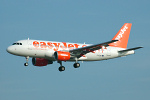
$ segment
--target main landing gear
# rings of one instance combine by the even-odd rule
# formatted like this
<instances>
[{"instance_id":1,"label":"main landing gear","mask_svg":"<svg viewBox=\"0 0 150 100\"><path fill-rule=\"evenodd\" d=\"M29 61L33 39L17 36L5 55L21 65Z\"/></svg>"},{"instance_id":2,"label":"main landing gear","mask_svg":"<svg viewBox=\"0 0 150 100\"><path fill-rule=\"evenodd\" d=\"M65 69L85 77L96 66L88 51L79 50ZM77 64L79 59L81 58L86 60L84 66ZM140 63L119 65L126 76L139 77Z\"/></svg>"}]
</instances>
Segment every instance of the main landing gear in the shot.
<instances>
[{"instance_id":1,"label":"main landing gear","mask_svg":"<svg viewBox=\"0 0 150 100\"><path fill-rule=\"evenodd\" d=\"M80 63L74 63L73 67L74 65L74 68L79 68L80 67Z\"/></svg>"},{"instance_id":2,"label":"main landing gear","mask_svg":"<svg viewBox=\"0 0 150 100\"><path fill-rule=\"evenodd\" d=\"M58 61L58 62L60 65L60 67L58 69L60 72L65 71L65 67L63 66L62 65L62 61ZM75 67L73 68L79 68L80 67L80 63L77 62L77 59L73 66Z\"/></svg>"},{"instance_id":3,"label":"main landing gear","mask_svg":"<svg viewBox=\"0 0 150 100\"><path fill-rule=\"evenodd\" d=\"M75 67L73 68L79 68L80 66L80 62L79 64L77 58L75 58L76 61L73 66Z\"/></svg>"},{"instance_id":4,"label":"main landing gear","mask_svg":"<svg viewBox=\"0 0 150 100\"><path fill-rule=\"evenodd\" d=\"M29 56L27 56L26 59L26 63L24 63L24 66L28 66L29 64L28 65Z\"/></svg>"},{"instance_id":5,"label":"main landing gear","mask_svg":"<svg viewBox=\"0 0 150 100\"><path fill-rule=\"evenodd\" d=\"M62 65L62 61L58 61L59 64L60 62L60 67L58 69L60 72L65 71L65 67L63 66Z\"/></svg>"}]
</instances>

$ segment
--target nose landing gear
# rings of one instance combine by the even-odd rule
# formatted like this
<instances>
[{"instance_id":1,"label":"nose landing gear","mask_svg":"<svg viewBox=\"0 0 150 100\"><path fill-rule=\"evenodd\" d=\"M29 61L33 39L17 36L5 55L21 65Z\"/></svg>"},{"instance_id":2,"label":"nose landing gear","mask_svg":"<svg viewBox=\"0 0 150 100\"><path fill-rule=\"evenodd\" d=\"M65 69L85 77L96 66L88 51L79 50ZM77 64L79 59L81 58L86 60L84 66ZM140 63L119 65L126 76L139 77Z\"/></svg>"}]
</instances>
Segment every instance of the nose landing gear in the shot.
<instances>
[{"instance_id":1,"label":"nose landing gear","mask_svg":"<svg viewBox=\"0 0 150 100\"><path fill-rule=\"evenodd\" d=\"M27 56L26 59L26 63L24 63L24 66L28 66L29 64L28 65L29 56Z\"/></svg>"},{"instance_id":2,"label":"nose landing gear","mask_svg":"<svg viewBox=\"0 0 150 100\"><path fill-rule=\"evenodd\" d=\"M24 66L28 66L28 63L24 63Z\"/></svg>"}]
</instances>

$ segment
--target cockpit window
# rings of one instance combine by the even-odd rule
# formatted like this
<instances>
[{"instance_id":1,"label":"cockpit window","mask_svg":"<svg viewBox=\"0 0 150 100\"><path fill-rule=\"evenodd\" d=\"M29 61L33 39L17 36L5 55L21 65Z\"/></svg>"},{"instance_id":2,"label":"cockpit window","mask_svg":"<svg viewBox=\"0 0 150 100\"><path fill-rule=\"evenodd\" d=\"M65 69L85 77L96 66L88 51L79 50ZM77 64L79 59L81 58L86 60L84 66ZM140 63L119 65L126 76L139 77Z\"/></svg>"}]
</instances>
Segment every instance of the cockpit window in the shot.
<instances>
[{"instance_id":1,"label":"cockpit window","mask_svg":"<svg viewBox=\"0 0 150 100\"><path fill-rule=\"evenodd\" d=\"M14 43L11 45L22 45L22 43Z\"/></svg>"},{"instance_id":2,"label":"cockpit window","mask_svg":"<svg viewBox=\"0 0 150 100\"><path fill-rule=\"evenodd\" d=\"M14 45L16 45L16 43L11 44Z\"/></svg>"},{"instance_id":3,"label":"cockpit window","mask_svg":"<svg viewBox=\"0 0 150 100\"><path fill-rule=\"evenodd\" d=\"M19 43L15 43L18 45L19 45Z\"/></svg>"}]
</instances>

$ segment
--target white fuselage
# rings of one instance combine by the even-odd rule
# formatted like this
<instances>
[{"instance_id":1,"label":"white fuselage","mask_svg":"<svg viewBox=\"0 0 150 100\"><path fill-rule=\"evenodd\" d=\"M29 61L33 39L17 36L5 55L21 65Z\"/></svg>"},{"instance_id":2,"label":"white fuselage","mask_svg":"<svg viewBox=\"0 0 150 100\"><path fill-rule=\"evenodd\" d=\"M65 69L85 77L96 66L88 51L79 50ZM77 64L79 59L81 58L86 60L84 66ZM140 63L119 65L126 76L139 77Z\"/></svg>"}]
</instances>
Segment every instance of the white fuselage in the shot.
<instances>
[{"instance_id":1,"label":"white fuselage","mask_svg":"<svg viewBox=\"0 0 150 100\"><path fill-rule=\"evenodd\" d=\"M21 56L28 57L26 56L38 58L44 58L53 61L55 61L54 52L57 51L68 51L72 49L80 48L82 47L92 45L90 44L80 44L76 43L58 42L51 41L33 40L20 40L22 41L18 41L11 46L8 47L7 50L10 53L19 56ZM105 60L114 58L128 55L133 54L134 54L134 50L123 53L120 53L117 51L124 50L123 48L113 47L110 46L106 47L101 47L103 48L95 51L91 51L91 52L84 55L77 60L80 61L92 61ZM68 61L75 61L75 59L71 59Z\"/></svg>"}]
</instances>

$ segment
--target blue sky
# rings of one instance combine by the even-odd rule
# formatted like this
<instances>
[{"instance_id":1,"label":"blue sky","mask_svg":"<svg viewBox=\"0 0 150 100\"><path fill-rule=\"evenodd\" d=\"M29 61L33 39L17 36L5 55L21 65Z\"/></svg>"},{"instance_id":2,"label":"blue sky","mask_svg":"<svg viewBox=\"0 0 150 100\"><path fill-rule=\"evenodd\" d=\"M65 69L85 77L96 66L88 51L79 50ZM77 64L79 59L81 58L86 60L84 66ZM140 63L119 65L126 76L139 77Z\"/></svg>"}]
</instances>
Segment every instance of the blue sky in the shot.
<instances>
[{"instance_id":1,"label":"blue sky","mask_svg":"<svg viewBox=\"0 0 150 100\"><path fill-rule=\"evenodd\" d=\"M0 42L0 57L1 61L0 72L0 100L39 100L43 99L46 100L50 99L55 100L103 100L150 100L150 63L150 45L149 47L150 39L149 27L150 23L150 0L115 0L111 1L105 0L0 0L0 35L1 33ZM105 61L89 62L85 62L81 63L81 66L78 70L73 68L73 62L63 63L63 65L67 67L65 72L59 72L58 70L59 64L55 62L53 65L49 65L41 68L33 66L30 59L28 67L24 67L25 58L11 55L6 52L6 48L14 42L18 40L27 39L27 38L45 40L57 41L85 43L92 43L92 44L104 42L111 40L124 23L132 23L131 33L129 39L128 48L139 46L144 46L144 48L136 51L136 54L125 57L113 59Z\"/></svg>"}]
</instances>

